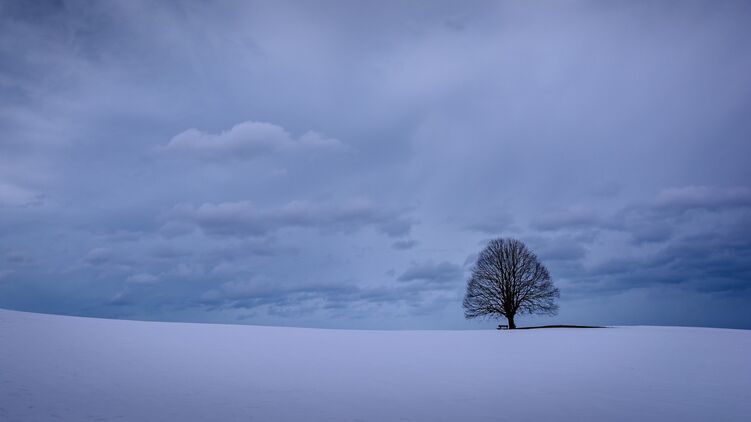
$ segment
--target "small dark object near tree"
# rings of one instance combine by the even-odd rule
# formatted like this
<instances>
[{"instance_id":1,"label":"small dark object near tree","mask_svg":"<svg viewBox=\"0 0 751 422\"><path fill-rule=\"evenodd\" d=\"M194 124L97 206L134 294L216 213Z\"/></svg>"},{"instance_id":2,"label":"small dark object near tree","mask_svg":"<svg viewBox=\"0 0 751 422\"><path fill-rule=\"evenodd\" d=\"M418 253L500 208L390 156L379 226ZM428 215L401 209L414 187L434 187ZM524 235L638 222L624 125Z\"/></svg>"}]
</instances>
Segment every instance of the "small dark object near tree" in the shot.
<instances>
[{"instance_id":1,"label":"small dark object near tree","mask_svg":"<svg viewBox=\"0 0 751 422\"><path fill-rule=\"evenodd\" d=\"M539 261L536 255L519 240L498 238L490 241L478 257L467 284L467 288L463 303L465 318L470 319L481 317L498 318L507 318L509 329L516 329L514 318L517 314L544 314L553 315L557 313L558 307L556 300L559 296L559 291L553 284L548 270Z\"/></svg>"},{"instance_id":2,"label":"small dark object near tree","mask_svg":"<svg viewBox=\"0 0 751 422\"><path fill-rule=\"evenodd\" d=\"M509 326L504 324L499 324L497 327L498 330L505 330L509 329Z\"/></svg>"}]
</instances>

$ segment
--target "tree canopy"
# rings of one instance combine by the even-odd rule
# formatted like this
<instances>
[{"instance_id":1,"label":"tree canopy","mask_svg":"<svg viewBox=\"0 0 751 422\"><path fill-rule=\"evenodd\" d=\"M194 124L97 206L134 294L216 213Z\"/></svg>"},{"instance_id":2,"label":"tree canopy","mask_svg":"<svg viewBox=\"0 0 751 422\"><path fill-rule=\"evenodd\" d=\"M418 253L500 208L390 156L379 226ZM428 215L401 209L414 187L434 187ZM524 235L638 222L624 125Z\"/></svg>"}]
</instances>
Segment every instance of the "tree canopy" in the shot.
<instances>
[{"instance_id":1,"label":"tree canopy","mask_svg":"<svg viewBox=\"0 0 751 422\"><path fill-rule=\"evenodd\" d=\"M554 285L547 269L524 243L516 239L499 238L490 241L478 256L467 284L467 288L463 303L465 318L470 319L481 317L498 318L506 318L510 329L516 328L514 318L518 314L556 314L558 309L557 300L560 291Z\"/></svg>"}]
</instances>

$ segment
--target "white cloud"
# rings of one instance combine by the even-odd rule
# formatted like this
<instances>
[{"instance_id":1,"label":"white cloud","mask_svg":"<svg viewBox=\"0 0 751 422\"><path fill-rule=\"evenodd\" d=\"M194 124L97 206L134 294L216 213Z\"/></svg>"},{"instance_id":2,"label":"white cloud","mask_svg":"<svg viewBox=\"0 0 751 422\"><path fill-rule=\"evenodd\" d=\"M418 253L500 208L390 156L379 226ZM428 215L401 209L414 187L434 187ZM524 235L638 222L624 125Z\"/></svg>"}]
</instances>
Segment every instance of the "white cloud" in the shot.
<instances>
[{"instance_id":1,"label":"white cloud","mask_svg":"<svg viewBox=\"0 0 751 422\"><path fill-rule=\"evenodd\" d=\"M91 250L84 256L84 261L91 265L100 265L105 264L111 261L114 256L113 252L107 248L103 248L99 247Z\"/></svg>"},{"instance_id":2,"label":"white cloud","mask_svg":"<svg viewBox=\"0 0 751 422\"><path fill-rule=\"evenodd\" d=\"M0 206L4 205L17 206L25 206L39 203L42 199L41 195L33 191L8 183L0 182Z\"/></svg>"},{"instance_id":3,"label":"white cloud","mask_svg":"<svg viewBox=\"0 0 751 422\"><path fill-rule=\"evenodd\" d=\"M129 283L142 284L151 284L160 281L159 277L152 274L146 273L137 273L139 274L134 274L130 276L125 281Z\"/></svg>"},{"instance_id":4,"label":"white cloud","mask_svg":"<svg viewBox=\"0 0 751 422\"><path fill-rule=\"evenodd\" d=\"M296 139L281 126L263 122L246 121L238 124L226 131L216 134L208 133L195 129L189 129L175 136L165 145L159 148L163 151L208 159L249 159L259 156L285 152L330 150L345 149L344 143L336 139L328 138L316 132L308 132Z\"/></svg>"},{"instance_id":5,"label":"white cloud","mask_svg":"<svg viewBox=\"0 0 751 422\"><path fill-rule=\"evenodd\" d=\"M9 270L0 270L0 281L2 281L7 278L13 274L13 271Z\"/></svg>"}]
</instances>

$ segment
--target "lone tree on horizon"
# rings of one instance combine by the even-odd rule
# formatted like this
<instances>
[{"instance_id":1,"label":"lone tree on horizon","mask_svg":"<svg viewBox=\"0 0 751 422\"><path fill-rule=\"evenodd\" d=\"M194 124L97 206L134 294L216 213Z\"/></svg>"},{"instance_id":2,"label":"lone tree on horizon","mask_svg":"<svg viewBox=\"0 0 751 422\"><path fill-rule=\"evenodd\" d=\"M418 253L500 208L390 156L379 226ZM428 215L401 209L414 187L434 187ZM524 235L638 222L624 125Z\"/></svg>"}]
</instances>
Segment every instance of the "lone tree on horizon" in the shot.
<instances>
[{"instance_id":1,"label":"lone tree on horizon","mask_svg":"<svg viewBox=\"0 0 751 422\"><path fill-rule=\"evenodd\" d=\"M549 272L532 251L528 249L524 243L515 239L498 238L490 241L479 255L467 284L467 288L463 303L465 318L472 319L480 317L497 318L505 317L508 321L509 329L516 329L514 318L516 314L539 314L556 315L558 308L556 300L559 296L559 290L553 285Z\"/></svg>"}]
</instances>

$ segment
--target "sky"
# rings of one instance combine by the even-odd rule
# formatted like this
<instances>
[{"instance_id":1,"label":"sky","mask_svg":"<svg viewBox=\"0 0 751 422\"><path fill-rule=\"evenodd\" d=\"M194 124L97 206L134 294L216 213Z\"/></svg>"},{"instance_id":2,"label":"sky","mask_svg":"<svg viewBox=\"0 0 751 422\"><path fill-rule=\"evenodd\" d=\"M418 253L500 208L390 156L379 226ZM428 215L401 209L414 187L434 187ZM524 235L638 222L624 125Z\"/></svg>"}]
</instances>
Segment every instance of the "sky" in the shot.
<instances>
[{"instance_id":1,"label":"sky","mask_svg":"<svg viewBox=\"0 0 751 422\"><path fill-rule=\"evenodd\" d=\"M557 317L517 317L517 324L644 324L751 328L751 3L702 1L425 2L275 1L95 1L0 1L0 308L112 318L366 329L476 329L493 327L494 321L465 321L461 302L474 259L490 238L511 237L524 241L548 268L561 294Z\"/></svg>"}]
</instances>

